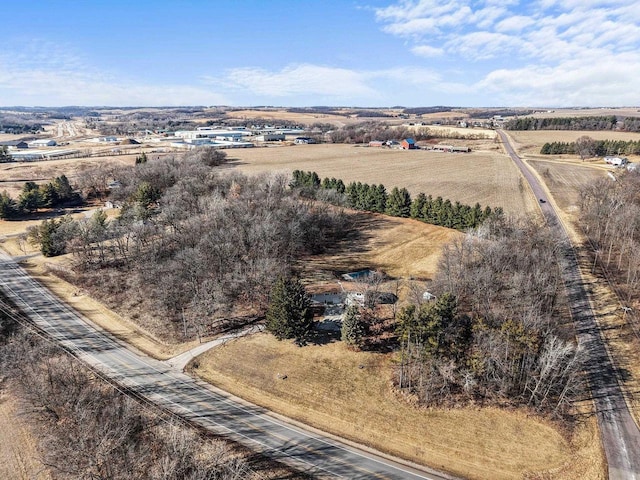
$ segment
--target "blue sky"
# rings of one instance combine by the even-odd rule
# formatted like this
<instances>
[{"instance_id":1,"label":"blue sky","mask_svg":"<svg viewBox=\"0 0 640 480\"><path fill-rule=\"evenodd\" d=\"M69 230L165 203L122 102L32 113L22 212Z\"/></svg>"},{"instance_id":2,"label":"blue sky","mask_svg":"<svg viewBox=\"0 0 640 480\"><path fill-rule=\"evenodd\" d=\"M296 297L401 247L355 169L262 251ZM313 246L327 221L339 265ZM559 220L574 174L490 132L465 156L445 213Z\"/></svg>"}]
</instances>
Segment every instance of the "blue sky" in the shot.
<instances>
[{"instance_id":1,"label":"blue sky","mask_svg":"<svg viewBox=\"0 0 640 480\"><path fill-rule=\"evenodd\" d=\"M0 50L0 106L36 106L88 105L133 106L175 105L376 106L520 106L543 107L580 106L639 106L640 102L640 13L636 0L394 0L192 0L186 1L108 0L33 0L3 2Z\"/></svg>"}]
</instances>

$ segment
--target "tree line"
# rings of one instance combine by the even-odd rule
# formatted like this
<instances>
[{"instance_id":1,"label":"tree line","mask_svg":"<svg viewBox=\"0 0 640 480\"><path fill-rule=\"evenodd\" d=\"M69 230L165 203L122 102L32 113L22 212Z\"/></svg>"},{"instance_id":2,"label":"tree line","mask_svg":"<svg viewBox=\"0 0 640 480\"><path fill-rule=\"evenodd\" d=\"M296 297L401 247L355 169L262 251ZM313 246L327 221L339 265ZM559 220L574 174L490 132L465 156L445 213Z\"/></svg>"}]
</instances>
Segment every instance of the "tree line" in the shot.
<instances>
[{"instance_id":1,"label":"tree line","mask_svg":"<svg viewBox=\"0 0 640 480\"><path fill-rule=\"evenodd\" d=\"M580 196L580 213L581 224L589 240L589 244L594 263L602 265L613 278L617 291L623 293L623 301L633 302L639 300L640 282L640 218L640 172L621 172L614 182L609 179L600 179L582 189Z\"/></svg>"},{"instance_id":2,"label":"tree line","mask_svg":"<svg viewBox=\"0 0 640 480\"><path fill-rule=\"evenodd\" d=\"M42 185L39 185L31 181L25 183L17 201L15 200L5 192L0 193L0 218L7 219L18 217L27 213L32 213L42 208L53 208L61 206L65 206L78 205L82 203L82 197L79 192L74 189L65 175L61 175L50 182Z\"/></svg>"},{"instance_id":3,"label":"tree line","mask_svg":"<svg viewBox=\"0 0 640 480\"><path fill-rule=\"evenodd\" d=\"M635 155L640 154L640 141L608 140L592 140L593 144L589 152L594 156L621 155ZM579 146L574 142L547 142L541 148L540 153L545 155L568 154L579 154Z\"/></svg>"},{"instance_id":4,"label":"tree line","mask_svg":"<svg viewBox=\"0 0 640 480\"><path fill-rule=\"evenodd\" d=\"M431 195L419 194L413 200L407 189L394 187L389 193L383 184L371 185L360 182L352 182L345 186L343 180L332 178L325 178L321 181L317 173L295 170L290 184L292 188L300 190L303 195L326 200L358 210L387 214L391 216L416 219L430 224L457 229L462 231L477 227L487 219L493 216L500 216L504 213L501 207L493 209L488 206L483 209L477 202L473 207L438 197L434 199ZM334 194L318 194L318 191L334 191Z\"/></svg>"},{"instance_id":5,"label":"tree line","mask_svg":"<svg viewBox=\"0 0 640 480\"><path fill-rule=\"evenodd\" d=\"M614 115L609 116L564 117L543 118L525 117L516 118L507 121L503 127L507 130L592 130L596 131L601 130L613 130L618 128L618 118Z\"/></svg>"},{"instance_id":6,"label":"tree line","mask_svg":"<svg viewBox=\"0 0 640 480\"><path fill-rule=\"evenodd\" d=\"M19 326L11 319L16 315L5 302L0 304L0 357L2 388L10 388L19 398L34 431L43 463L54 478L63 480L82 479L109 480L125 479L174 480L238 480L248 478L264 478L266 465L257 465L263 471L256 471L231 445L201 433L161 413L139 403L105 381L77 360L53 344Z\"/></svg>"},{"instance_id":7,"label":"tree line","mask_svg":"<svg viewBox=\"0 0 640 480\"><path fill-rule=\"evenodd\" d=\"M445 248L433 286L433 291L438 294L437 300L407 305L399 311L396 318L399 347L399 357L394 379L397 389L414 395L425 405L455 404L463 402L518 405L559 416L565 415L581 389L582 352L576 348L571 328L562 319L566 305L561 274L563 262L563 248L561 240L549 229L530 221L516 220L500 217L491 219L480 227Z\"/></svg>"}]
</instances>

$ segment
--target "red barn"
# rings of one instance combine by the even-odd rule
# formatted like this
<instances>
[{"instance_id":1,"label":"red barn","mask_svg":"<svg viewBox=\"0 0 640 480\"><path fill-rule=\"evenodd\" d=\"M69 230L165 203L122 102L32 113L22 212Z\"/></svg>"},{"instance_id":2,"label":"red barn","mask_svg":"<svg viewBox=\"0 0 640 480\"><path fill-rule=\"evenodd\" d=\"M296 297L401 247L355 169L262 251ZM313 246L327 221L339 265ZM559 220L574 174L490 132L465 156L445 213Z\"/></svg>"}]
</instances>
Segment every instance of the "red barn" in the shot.
<instances>
[{"instance_id":1,"label":"red barn","mask_svg":"<svg viewBox=\"0 0 640 480\"><path fill-rule=\"evenodd\" d=\"M401 145L403 149L416 149L416 147L415 140L411 138L407 138L401 142Z\"/></svg>"}]
</instances>

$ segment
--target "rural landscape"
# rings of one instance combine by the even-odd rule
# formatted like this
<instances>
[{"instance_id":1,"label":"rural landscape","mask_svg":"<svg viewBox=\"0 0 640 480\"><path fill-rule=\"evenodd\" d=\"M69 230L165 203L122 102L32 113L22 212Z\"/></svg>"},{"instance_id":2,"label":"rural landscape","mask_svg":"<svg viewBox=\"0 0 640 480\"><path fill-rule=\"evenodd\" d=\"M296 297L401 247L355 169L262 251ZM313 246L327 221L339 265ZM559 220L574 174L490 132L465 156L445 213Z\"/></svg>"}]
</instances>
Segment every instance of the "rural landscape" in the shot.
<instances>
[{"instance_id":1,"label":"rural landscape","mask_svg":"<svg viewBox=\"0 0 640 480\"><path fill-rule=\"evenodd\" d=\"M2 185L2 248L37 281L98 328L144 355L169 363L189 355L180 365L191 376L295 422L428 469L464 478L607 478L608 459L601 439L588 349L581 345L566 274L569 268L560 228L568 233L618 387L634 423L639 419L637 354L639 321L637 237L638 151L629 151L625 165L611 166L595 153L541 154L544 144L614 141L637 149L640 133L622 127L632 111L566 111L566 119L621 118L615 130L514 130L515 118L543 118L541 114L504 115L467 110L411 114L383 109L384 119L361 118L358 110L212 109L144 109L3 111L3 125L30 131L1 135L6 145L50 139L56 146L6 150L0 173ZM56 479L65 468L77 475L90 470L106 479L169 461L165 478L206 477L214 469L221 478L278 478L311 473L291 462L251 456L251 446L174 421L172 408L145 409L97 371L83 366L76 345L59 351L35 317L12 299L15 291L3 289L4 423L23 439L18 451L4 451L8 467ZM509 155L502 134L520 155L545 192L537 195ZM180 125L178 132L200 132L208 144L181 146L166 126L168 119ZM216 145L217 132L235 133L252 146ZM33 436L34 420L47 429L46 447ZM155 458L141 458L133 449L154 443ZM120 440L106 452L101 445L115 434ZM551 203L558 213L556 224L543 208ZM37 413L36 420L16 414L26 408ZM100 417L76 423L92 411L101 411ZM402 141L420 137L409 149ZM181 448L180 462L169 452ZM28 153L52 158L20 158ZM80 456L69 465L72 450ZM266 129L277 139L264 139ZM100 397L106 407L92 405Z\"/></svg>"},{"instance_id":2,"label":"rural landscape","mask_svg":"<svg viewBox=\"0 0 640 480\"><path fill-rule=\"evenodd\" d=\"M640 101L636 86L640 68L637 4L631 0L496 2L492 0L377 0L333 2L156 2L33 0L28 13L19 3L4 5L3 50L0 54L0 480L274 480L278 479L501 480L640 480Z\"/></svg>"}]
</instances>

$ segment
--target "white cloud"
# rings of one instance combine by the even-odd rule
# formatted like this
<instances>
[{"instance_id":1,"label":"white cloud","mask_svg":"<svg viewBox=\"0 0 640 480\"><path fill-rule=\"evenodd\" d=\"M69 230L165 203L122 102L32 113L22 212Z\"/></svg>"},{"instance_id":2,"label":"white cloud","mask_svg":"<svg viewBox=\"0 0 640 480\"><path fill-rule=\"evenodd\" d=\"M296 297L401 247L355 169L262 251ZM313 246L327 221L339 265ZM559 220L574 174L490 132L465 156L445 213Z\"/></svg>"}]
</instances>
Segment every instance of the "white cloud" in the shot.
<instances>
[{"instance_id":1,"label":"white cloud","mask_svg":"<svg viewBox=\"0 0 640 480\"><path fill-rule=\"evenodd\" d=\"M412 48L411 52L418 56L430 58L428 57L436 57L444 55L444 50L441 48L435 47L428 45L420 45Z\"/></svg>"},{"instance_id":2,"label":"white cloud","mask_svg":"<svg viewBox=\"0 0 640 480\"><path fill-rule=\"evenodd\" d=\"M535 65L530 65L517 69L502 69L491 72L476 85L476 87L500 98L507 104L513 105L582 106L586 105L603 106L637 105L640 101L636 87L637 79L640 75L640 62L635 54L623 54L608 58L600 58L598 62L584 63L578 60L571 60L552 67L542 67Z\"/></svg>"},{"instance_id":3,"label":"white cloud","mask_svg":"<svg viewBox=\"0 0 640 480\"><path fill-rule=\"evenodd\" d=\"M302 95L319 95L346 98L356 96L367 96L372 95L376 92L367 84L366 79L361 73L353 70L306 64L288 66L279 71L270 71L262 68L252 67L233 69L229 71L222 77L207 77L208 82L212 84L220 84L232 90L244 89L250 94L274 97L286 97Z\"/></svg>"},{"instance_id":4,"label":"white cloud","mask_svg":"<svg viewBox=\"0 0 640 480\"><path fill-rule=\"evenodd\" d=\"M463 0L439 2L432 0L403 0L376 11L378 22L382 24L383 31L406 39L408 50L416 56L434 59L440 56L442 66L461 65L462 73L450 72L451 82L461 93L465 82L468 91L486 91L510 104L594 105L599 104L619 105L640 103L640 93L634 85L640 73L640 11L637 7L637 0L539 0L535 2L519 2L515 0Z\"/></svg>"},{"instance_id":5,"label":"white cloud","mask_svg":"<svg viewBox=\"0 0 640 480\"><path fill-rule=\"evenodd\" d=\"M512 32L516 33L521 31L535 24L535 20L531 17L520 15L514 15L506 18L500 21L495 27L496 31L501 32Z\"/></svg>"}]
</instances>

